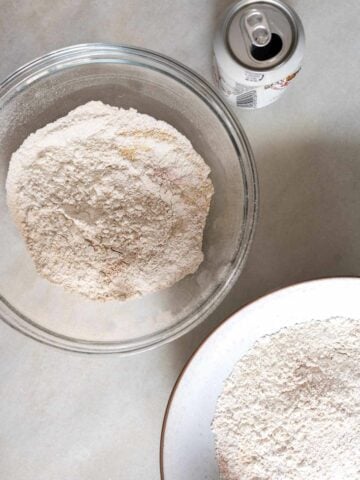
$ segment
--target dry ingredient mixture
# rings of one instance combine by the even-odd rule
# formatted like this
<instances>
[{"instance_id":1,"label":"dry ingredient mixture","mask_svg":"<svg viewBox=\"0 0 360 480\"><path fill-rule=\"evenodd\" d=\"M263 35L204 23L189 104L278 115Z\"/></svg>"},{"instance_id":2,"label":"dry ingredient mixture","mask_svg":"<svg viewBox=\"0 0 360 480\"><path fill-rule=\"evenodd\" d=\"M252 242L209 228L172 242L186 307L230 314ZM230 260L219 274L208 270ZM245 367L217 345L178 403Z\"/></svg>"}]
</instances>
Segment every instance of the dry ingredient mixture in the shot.
<instances>
[{"instance_id":1,"label":"dry ingredient mixture","mask_svg":"<svg viewBox=\"0 0 360 480\"><path fill-rule=\"evenodd\" d=\"M7 181L7 201L12 215L25 240L39 274L52 282L96 300L127 299L168 287L187 275L196 271L203 259L202 246L203 231L213 192L209 168L187 139L169 124L131 109L127 110L92 101L30 135L12 156Z\"/></svg>"},{"instance_id":2,"label":"dry ingredient mixture","mask_svg":"<svg viewBox=\"0 0 360 480\"><path fill-rule=\"evenodd\" d=\"M337 318L326 321L315 321L283 329L273 335L262 338L238 363L227 381L218 402L212 428L215 434L218 461L222 480L360 480L360 321Z\"/></svg>"}]
</instances>

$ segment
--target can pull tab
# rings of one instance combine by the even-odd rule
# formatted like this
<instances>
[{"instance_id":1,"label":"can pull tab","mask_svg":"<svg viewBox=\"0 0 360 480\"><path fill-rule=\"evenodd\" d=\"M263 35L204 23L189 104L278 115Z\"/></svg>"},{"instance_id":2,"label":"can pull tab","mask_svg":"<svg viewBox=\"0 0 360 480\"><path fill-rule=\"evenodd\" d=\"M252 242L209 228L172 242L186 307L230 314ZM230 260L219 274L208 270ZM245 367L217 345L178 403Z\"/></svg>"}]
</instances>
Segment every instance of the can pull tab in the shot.
<instances>
[{"instance_id":1,"label":"can pull tab","mask_svg":"<svg viewBox=\"0 0 360 480\"><path fill-rule=\"evenodd\" d=\"M265 15L259 10L252 10L245 18L245 26L251 42L254 46L261 47L268 45L271 39L271 33L270 29L269 24Z\"/></svg>"}]
</instances>

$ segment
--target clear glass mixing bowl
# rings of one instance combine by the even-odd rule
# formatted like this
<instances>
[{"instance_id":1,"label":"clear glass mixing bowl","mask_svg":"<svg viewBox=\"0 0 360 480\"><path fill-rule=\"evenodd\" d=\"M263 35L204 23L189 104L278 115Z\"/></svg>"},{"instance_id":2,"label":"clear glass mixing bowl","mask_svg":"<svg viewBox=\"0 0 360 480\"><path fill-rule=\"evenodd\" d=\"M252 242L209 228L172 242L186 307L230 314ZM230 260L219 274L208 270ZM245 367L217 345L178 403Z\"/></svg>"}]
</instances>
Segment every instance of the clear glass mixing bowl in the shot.
<instances>
[{"instance_id":1,"label":"clear glass mixing bowl","mask_svg":"<svg viewBox=\"0 0 360 480\"><path fill-rule=\"evenodd\" d=\"M0 317L8 324L27 335L41 342L64 349L89 353L133 352L152 347L180 336L204 320L226 295L242 269L250 246L256 218L257 180L250 147L241 126L214 90L198 75L184 66L166 57L143 49L107 44L85 44L67 48L50 53L22 67L0 85ZM23 241L11 219L6 204L5 183L10 156L30 133L64 115L72 109L91 100L100 100L106 103L127 108L132 107L171 124L186 136L211 168L211 176L215 189L204 237L205 260L197 272L164 291L127 302L116 301L97 303L69 293L41 278L37 273Z\"/></svg>"}]
</instances>

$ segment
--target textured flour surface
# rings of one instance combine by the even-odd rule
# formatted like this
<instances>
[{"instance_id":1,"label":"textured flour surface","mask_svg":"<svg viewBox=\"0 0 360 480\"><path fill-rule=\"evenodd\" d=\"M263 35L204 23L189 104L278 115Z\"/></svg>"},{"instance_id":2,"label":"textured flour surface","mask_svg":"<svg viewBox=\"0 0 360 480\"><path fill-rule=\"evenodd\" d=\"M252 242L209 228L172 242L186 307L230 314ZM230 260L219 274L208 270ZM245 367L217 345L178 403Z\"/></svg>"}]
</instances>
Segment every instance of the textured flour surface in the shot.
<instances>
[{"instance_id":1,"label":"textured flour surface","mask_svg":"<svg viewBox=\"0 0 360 480\"><path fill-rule=\"evenodd\" d=\"M218 462L223 480L360 480L360 321L338 319L309 323L283 329L274 335L262 338L238 363L225 385L223 392L219 398L212 427L215 434Z\"/></svg>"},{"instance_id":2,"label":"textured flour surface","mask_svg":"<svg viewBox=\"0 0 360 480\"><path fill-rule=\"evenodd\" d=\"M90 102L30 135L12 156L7 181L7 198L10 211L25 240L38 272L50 281L94 299L127 299L170 286L188 274L195 272L203 259L202 236L214 188L208 177L210 170L185 137L168 124L132 110L119 109L99 102Z\"/></svg>"}]
</instances>

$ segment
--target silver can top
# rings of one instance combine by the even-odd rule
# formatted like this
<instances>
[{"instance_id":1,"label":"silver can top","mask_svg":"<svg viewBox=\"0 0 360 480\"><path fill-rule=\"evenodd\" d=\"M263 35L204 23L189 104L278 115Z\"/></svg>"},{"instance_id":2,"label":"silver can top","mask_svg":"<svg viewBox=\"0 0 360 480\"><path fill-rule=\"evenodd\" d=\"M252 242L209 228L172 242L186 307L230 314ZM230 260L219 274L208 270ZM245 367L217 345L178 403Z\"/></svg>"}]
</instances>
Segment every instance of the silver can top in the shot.
<instances>
[{"instance_id":1,"label":"silver can top","mask_svg":"<svg viewBox=\"0 0 360 480\"><path fill-rule=\"evenodd\" d=\"M244 0L235 4L227 23L226 36L228 48L237 61L246 67L253 70L267 70L284 62L295 50L298 40L298 24L299 20L295 12L283 2L276 0Z\"/></svg>"}]
</instances>

